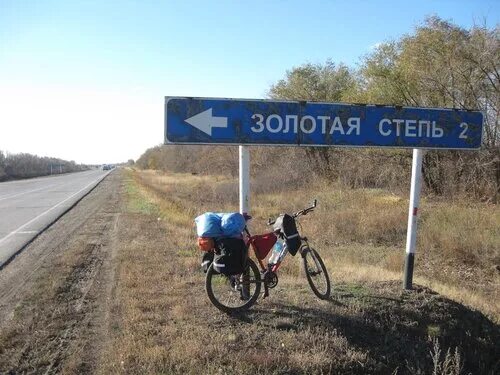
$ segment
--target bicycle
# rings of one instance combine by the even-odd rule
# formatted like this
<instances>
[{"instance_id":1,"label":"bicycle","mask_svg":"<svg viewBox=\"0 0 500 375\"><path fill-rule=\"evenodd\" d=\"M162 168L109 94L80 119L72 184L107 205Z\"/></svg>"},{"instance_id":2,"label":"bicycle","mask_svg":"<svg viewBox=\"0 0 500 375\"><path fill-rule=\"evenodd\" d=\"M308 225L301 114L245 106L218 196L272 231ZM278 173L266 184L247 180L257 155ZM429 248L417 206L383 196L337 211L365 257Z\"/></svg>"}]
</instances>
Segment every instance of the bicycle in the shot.
<instances>
[{"instance_id":1,"label":"bicycle","mask_svg":"<svg viewBox=\"0 0 500 375\"><path fill-rule=\"evenodd\" d=\"M251 235L246 225L243 233L247 248L246 269L241 275L226 276L215 271L212 263L207 269L205 287L211 303L220 310L227 313L232 313L248 309L255 304L261 291L262 285L264 286L264 298L269 297L269 290L277 286L278 282L277 272L288 252L287 242L292 236L287 238L281 229L274 227L272 232L259 235ZM309 245L308 238L300 236L297 230L296 236L302 241L298 251L300 253L307 280L314 294L321 299L329 299L331 288L329 275L322 259L316 250ZM264 260L277 241L282 241L284 246L275 262L264 264ZM309 207L290 215L295 220L312 212L316 207L317 203L315 199L313 204ZM248 250L251 246L260 268L256 264L248 255ZM276 225L276 220L269 219L267 225ZM247 222L252 218L246 214L245 218ZM279 218L285 215L280 215Z\"/></svg>"}]
</instances>

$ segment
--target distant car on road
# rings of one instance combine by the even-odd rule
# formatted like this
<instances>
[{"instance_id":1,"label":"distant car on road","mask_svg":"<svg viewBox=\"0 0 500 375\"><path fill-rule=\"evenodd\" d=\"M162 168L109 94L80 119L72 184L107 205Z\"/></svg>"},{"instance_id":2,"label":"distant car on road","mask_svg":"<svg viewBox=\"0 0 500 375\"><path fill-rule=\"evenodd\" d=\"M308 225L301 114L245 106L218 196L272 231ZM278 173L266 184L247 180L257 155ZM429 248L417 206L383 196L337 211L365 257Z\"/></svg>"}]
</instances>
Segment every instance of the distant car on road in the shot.
<instances>
[{"instance_id":1,"label":"distant car on road","mask_svg":"<svg viewBox=\"0 0 500 375\"><path fill-rule=\"evenodd\" d=\"M112 169L111 165L106 164L102 166L102 170L110 170Z\"/></svg>"}]
</instances>

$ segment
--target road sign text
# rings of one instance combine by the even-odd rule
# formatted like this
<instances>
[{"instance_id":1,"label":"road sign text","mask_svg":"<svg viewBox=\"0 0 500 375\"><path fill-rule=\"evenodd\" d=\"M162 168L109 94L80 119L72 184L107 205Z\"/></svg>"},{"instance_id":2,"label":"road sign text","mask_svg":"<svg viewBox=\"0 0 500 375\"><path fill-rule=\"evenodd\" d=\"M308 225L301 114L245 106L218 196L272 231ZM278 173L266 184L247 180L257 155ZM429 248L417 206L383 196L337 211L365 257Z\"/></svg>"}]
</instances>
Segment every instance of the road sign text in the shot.
<instances>
[{"instance_id":1,"label":"road sign text","mask_svg":"<svg viewBox=\"0 0 500 375\"><path fill-rule=\"evenodd\" d=\"M165 143L285 145L324 146L393 147L459 149L473 149L481 147L481 140L483 116L481 112L441 109L328 103L292 102L196 98L167 98L165 106Z\"/></svg>"}]
</instances>

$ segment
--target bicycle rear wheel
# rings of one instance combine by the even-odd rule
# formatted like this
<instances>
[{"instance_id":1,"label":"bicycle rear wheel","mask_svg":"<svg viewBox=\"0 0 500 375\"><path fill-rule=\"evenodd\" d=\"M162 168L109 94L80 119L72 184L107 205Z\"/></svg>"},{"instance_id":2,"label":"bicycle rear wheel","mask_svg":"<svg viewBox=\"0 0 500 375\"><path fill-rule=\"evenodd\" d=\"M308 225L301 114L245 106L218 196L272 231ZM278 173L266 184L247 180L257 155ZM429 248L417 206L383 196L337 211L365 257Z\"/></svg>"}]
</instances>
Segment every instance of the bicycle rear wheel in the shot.
<instances>
[{"instance_id":1,"label":"bicycle rear wheel","mask_svg":"<svg viewBox=\"0 0 500 375\"><path fill-rule=\"evenodd\" d=\"M329 299L331 288L329 276L323 261L315 249L308 247L304 247L301 253L302 255L303 264L307 280L312 290L317 297L321 299Z\"/></svg>"},{"instance_id":2,"label":"bicycle rear wheel","mask_svg":"<svg viewBox=\"0 0 500 375\"><path fill-rule=\"evenodd\" d=\"M225 276L215 271L212 264L208 270L206 276L206 292L212 304L220 310L226 313L232 313L244 310L250 308L256 301L260 293L261 287L261 279L260 272L254 261L248 258L246 271L242 274L231 276Z\"/></svg>"}]
</instances>

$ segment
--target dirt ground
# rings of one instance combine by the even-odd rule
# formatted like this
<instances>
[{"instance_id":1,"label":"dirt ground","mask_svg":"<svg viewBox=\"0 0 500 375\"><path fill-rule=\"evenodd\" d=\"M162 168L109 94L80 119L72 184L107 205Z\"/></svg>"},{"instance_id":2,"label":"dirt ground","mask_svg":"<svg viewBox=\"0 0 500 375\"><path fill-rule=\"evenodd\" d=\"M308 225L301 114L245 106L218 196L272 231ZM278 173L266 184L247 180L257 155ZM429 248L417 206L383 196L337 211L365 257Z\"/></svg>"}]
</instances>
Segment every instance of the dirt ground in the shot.
<instances>
[{"instance_id":1,"label":"dirt ground","mask_svg":"<svg viewBox=\"0 0 500 375\"><path fill-rule=\"evenodd\" d=\"M6 267L0 273L0 373L53 373L66 372L73 373L84 372L91 373L97 366L109 323L109 302L113 294L114 269L112 260L116 253L117 229L119 225L122 202L122 180L118 171L110 175L74 208L42 234Z\"/></svg>"},{"instance_id":2,"label":"dirt ground","mask_svg":"<svg viewBox=\"0 0 500 375\"><path fill-rule=\"evenodd\" d=\"M402 293L400 281L353 281L345 278L339 269L331 270L334 286L331 300L320 301L314 297L300 271L299 259L291 258L278 286L267 300L260 300L249 312L236 316L226 316L211 306L203 288L204 276L199 266L200 254L194 245L192 218L174 198L175 190L160 198L148 194L130 172L121 170L113 173L75 207L38 238L6 268L0 272L0 373L15 374L94 374L368 374L484 374L499 373L500 331L497 325L480 312L443 297L427 288L418 287L411 293Z\"/></svg>"}]
</instances>

